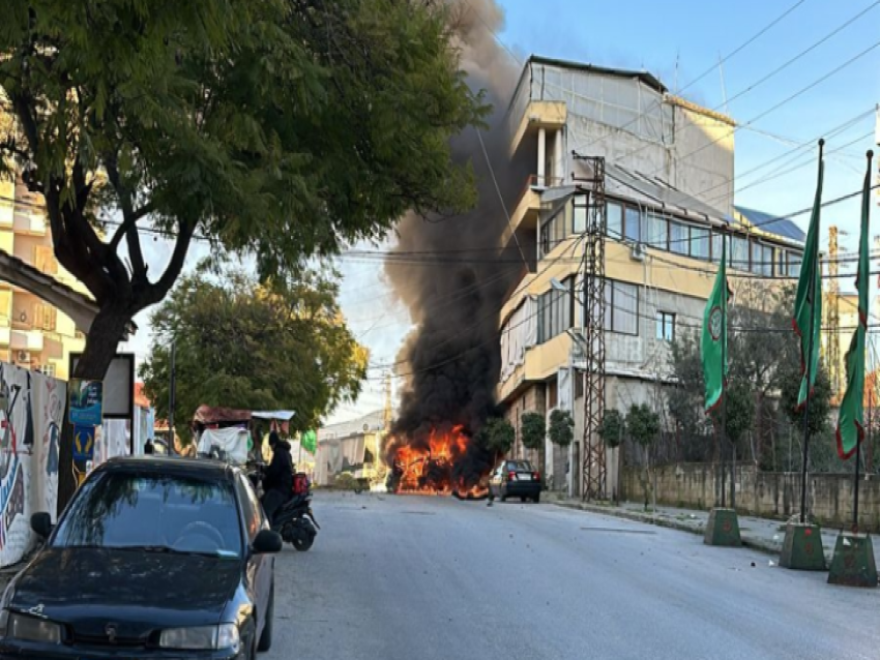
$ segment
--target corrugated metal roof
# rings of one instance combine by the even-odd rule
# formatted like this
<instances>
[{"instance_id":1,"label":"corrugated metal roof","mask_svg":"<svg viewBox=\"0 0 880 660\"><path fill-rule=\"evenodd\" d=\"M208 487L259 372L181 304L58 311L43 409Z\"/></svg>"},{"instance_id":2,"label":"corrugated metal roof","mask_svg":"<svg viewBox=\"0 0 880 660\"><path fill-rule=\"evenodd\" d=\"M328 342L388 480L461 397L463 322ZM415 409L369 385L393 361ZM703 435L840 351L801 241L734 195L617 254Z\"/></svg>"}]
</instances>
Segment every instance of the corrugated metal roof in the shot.
<instances>
[{"instance_id":1,"label":"corrugated metal roof","mask_svg":"<svg viewBox=\"0 0 880 660\"><path fill-rule=\"evenodd\" d=\"M635 70L600 66L587 63L581 63L567 60L545 57L537 55L531 55L529 59L529 63L536 64L541 64L585 71L625 78L637 78L642 82L652 88L661 93L665 93L667 89L659 79L649 72L644 70Z\"/></svg>"},{"instance_id":2,"label":"corrugated metal roof","mask_svg":"<svg viewBox=\"0 0 880 660\"><path fill-rule=\"evenodd\" d=\"M783 217L774 216L764 212L735 205L735 209L748 223L764 232L776 235L795 242L804 243L806 236L804 232L790 219Z\"/></svg>"}]
</instances>

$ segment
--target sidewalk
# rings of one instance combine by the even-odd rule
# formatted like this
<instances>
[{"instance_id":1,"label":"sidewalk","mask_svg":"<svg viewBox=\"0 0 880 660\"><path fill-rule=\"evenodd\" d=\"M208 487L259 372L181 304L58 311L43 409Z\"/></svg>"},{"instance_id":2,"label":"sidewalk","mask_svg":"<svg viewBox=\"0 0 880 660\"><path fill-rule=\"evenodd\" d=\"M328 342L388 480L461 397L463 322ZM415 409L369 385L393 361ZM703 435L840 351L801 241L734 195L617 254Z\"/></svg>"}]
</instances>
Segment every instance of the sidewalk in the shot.
<instances>
[{"instance_id":1,"label":"sidewalk","mask_svg":"<svg viewBox=\"0 0 880 660\"><path fill-rule=\"evenodd\" d=\"M647 523L700 535L703 535L708 518L708 511L662 506L658 506L655 512L645 512L642 504L633 502L622 502L617 505L607 504L586 504L577 499L564 498L554 499L552 495L545 500L558 506L575 509ZM742 541L744 546L763 551L778 557L781 551L785 533L785 521L761 518L740 515L738 519ZM839 530L822 528L822 540L827 562L830 564ZM876 562L880 567L880 543L875 538L874 549Z\"/></svg>"}]
</instances>

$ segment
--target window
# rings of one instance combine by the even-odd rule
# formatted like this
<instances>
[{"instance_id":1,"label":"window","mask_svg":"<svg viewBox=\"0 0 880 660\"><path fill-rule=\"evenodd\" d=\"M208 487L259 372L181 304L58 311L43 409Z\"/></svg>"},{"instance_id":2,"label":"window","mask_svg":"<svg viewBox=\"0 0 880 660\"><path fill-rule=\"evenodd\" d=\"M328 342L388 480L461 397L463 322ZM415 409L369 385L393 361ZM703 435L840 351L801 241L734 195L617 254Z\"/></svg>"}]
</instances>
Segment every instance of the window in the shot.
<instances>
[{"instance_id":1,"label":"window","mask_svg":"<svg viewBox=\"0 0 880 660\"><path fill-rule=\"evenodd\" d=\"M38 367L38 371L43 374L50 377L55 377L56 373L56 365L53 363L48 363L42 365Z\"/></svg>"},{"instance_id":2,"label":"window","mask_svg":"<svg viewBox=\"0 0 880 660\"><path fill-rule=\"evenodd\" d=\"M658 312L657 315L656 333L656 338L662 340L671 342L675 340L675 314L666 312Z\"/></svg>"},{"instance_id":3,"label":"window","mask_svg":"<svg viewBox=\"0 0 880 660\"><path fill-rule=\"evenodd\" d=\"M572 326L573 296L573 289L574 277L569 277L562 281L568 292L552 289L539 297L539 314L538 343L543 343L560 334Z\"/></svg>"},{"instance_id":4,"label":"window","mask_svg":"<svg viewBox=\"0 0 880 660\"><path fill-rule=\"evenodd\" d=\"M636 242L641 242L640 212L638 208L628 206L625 210L625 222L624 229L626 239Z\"/></svg>"},{"instance_id":5,"label":"window","mask_svg":"<svg viewBox=\"0 0 880 660\"><path fill-rule=\"evenodd\" d=\"M688 226L677 222L670 222L670 248L673 253L684 255L688 255L689 251L690 235Z\"/></svg>"},{"instance_id":6,"label":"window","mask_svg":"<svg viewBox=\"0 0 880 660\"><path fill-rule=\"evenodd\" d=\"M52 547L97 546L107 548L154 546L170 546L173 550L184 553L207 553L223 558L239 558L242 552L242 528L233 487L230 483L180 476L114 471L88 479L75 495L52 541ZM190 532L196 523L209 523L219 534L207 537Z\"/></svg>"},{"instance_id":7,"label":"window","mask_svg":"<svg viewBox=\"0 0 880 660\"><path fill-rule=\"evenodd\" d=\"M53 332L56 330L57 312L56 308L50 305L43 303L38 303L34 309L35 318L34 323L34 327L45 331Z\"/></svg>"},{"instance_id":8,"label":"window","mask_svg":"<svg viewBox=\"0 0 880 660\"><path fill-rule=\"evenodd\" d=\"M253 541L257 534L263 526L263 520L262 507L246 477L239 475L238 479L237 488L241 502L245 523L250 541Z\"/></svg>"},{"instance_id":9,"label":"window","mask_svg":"<svg viewBox=\"0 0 880 660\"><path fill-rule=\"evenodd\" d=\"M510 471L517 472L529 472L534 471L529 461L523 460L518 460L516 461L508 461L506 470Z\"/></svg>"},{"instance_id":10,"label":"window","mask_svg":"<svg viewBox=\"0 0 880 660\"><path fill-rule=\"evenodd\" d=\"M749 245L746 238L734 236L732 240L729 265L733 268L746 271L749 269Z\"/></svg>"},{"instance_id":11,"label":"window","mask_svg":"<svg viewBox=\"0 0 880 660\"><path fill-rule=\"evenodd\" d=\"M802 255L798 254L788 253L788 271L789 276L796 278L800 277L800 272L802 260Z\"/></svg>"},{"instance_id":12,"label":"window","mask_svg":"<svg viewBox=\"0 0 880 660\"><path fill-rule=\"evenodd\" d=\"M585 385L584 380L584 373L578 370L574 370L575 394L575 398L578 399L583 398L584 394L584 389Z\"/></svg>"},{"instance_id":13,"label":"window","mask_svg":"<svg viewBox=\"0 0 880 660\"><path fill-rule=\"evenodd\" d=\"M709 246L710 237L709 230L704 228L690 227L691 237L690 244L691 252L691 256L704 260L709 260L709 254L710 244Z\"/></svg>"},{"instance_id":14,"label":"window","mask_svg":"<svg viewBox=\"0 0 880 660\"><path fill-rule=\"evenodd\" d=\"M723 249L724 235L721 233L714 232L711 237L712 243L712 261L717 264L720 263Z\"/></svg>"},{"instance_id":15,"label":"window","mask_svg":"<svg viewBox=\"0 0 880 660\"><path fill-rule=\"evenodd\" d=\"M547 404L549 410L557 407L558 403L558 380L553 380L547 383Z\"/></svg>"},{"instance_id":16,"label":"window","mask_svg":"<svg viewBox=\"0 0 880 660\"><path fill-rule=\"evenodd\" d=\"M776 271L778 275L784 276L788 275L788 271L787 254L785 250L781 249L776 249Z\"/></svg>"},{"instance_id":17,"label":"window","mask_svg":"<svg viewBox=\"0 0 880 660\"><path fill-rule=\"evenodd\" d=\"M547 254L552 250L551 243L552 245L551 234L551 223L547 222L541 228L540 236L541 254L542 256Z\"/></svg>"},{"instance_id":18,"label":"window","mask_svg":"<svg viewBox=\"0 0 880 660\"><path fill-rule=\"evenodd\" d=\"M606 310L605 317L605 330L617 333L625 334L638 335L638 287L632 284L616 281L606 280L605 285Z\"/></svg>"},{"instance_id":19,"label":"window","mask_svg":"<svg viewBox=\"0 0 880 660\"><path fill-rule=\"evenodd\" d=\"M652 247L664 250L668 249L667 234L667 220L663 217L654 213L648 213L646 217L647 244Z\"/></svg>"},{"instance_id":20,"label":"window","mask_svg":"<svg viewBox=\"0 0 880 660\"><path fill-rule=\"evenodd\" d=\"M614 239L619 239L623 237L623 210L620 204L608 202L606 208L606 229L608 236Z\"/></svg>"},{"instance_id":21,"label":"window","mask_svg":"<svg viewBox=\"0 0 880 660\"><path fill-rule=\"evenodd\" d=\"M575 234L582 234L587 231L588 199L587 195L578 195L574 197L572 231Z\"/></svg>"}]
</instances>

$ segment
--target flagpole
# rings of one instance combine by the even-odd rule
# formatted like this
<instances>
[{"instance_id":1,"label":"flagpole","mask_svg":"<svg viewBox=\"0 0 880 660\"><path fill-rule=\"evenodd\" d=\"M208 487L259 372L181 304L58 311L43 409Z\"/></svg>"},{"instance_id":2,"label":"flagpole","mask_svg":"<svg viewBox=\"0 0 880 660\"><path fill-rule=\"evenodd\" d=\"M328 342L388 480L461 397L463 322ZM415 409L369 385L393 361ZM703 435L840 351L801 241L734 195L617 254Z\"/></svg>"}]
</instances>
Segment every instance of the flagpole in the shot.
<instances>
[{"instance_id":1,"label":"flagpole","mask_svg":"<svg viewBox=\"0 0 880 660\"><path fill-rule=\"evenodd\" d=\"M806 521L806 492L807 468L809 453L809 419L810 387L812 380L812 368L814 345L815 315L811 308L810 316L808 350L806 364L806 392L804 405L803 426L804 439L801 476L802 480L801 487L800 520L803 525ZM811 275L808 291L808 298L811 302L811 306L816 304L816 275ZM815 255L804 255L818 267L818 241L816 239L814 249ZM819 139L819 168L821 173L824 145L824 139ZM819 226L817 221L817 231Z\"/></svg>"},{"instance_id":2,"label":"flagpole","mask_svg":"<svg viewBox=\"0 0 880 660\"><path fill-rule=\"evenodd\" d=\"M858 534L858 517L859 495L860 486L859 477L861 454L861 447L862 437L858 433L856 443L853 491L853 521L852 530L853 534ZM869 150L866 154L867 160L867 168L868 176L870 176L873 155L873 151ZM870 281L867 273L858 272L858 278L864 277L869 291L870 289ZM869 310L863 310L859 309L859 325L863 322L861 316L863 312L866 318ZM857 396L864 398L864 392L858 392ZM867 344L867 328L865 328L865 344ZM871 421L869 416L868 420L869 434ZM867 237L860 237L860 240L867 240ZM869 399L869 412L870 410L870 397ZM863 204L867 202L863 199ZM860 332L857 328L856 332Z\"/></svg>"},{"instance_id":3,"label":"flagpole","mask_svg":"<svg viewBox=\"0 0 880 660\"><path fill-rule=\"evenodd\" d=\"M728 294L726 277L725 280L722 298L723 310L723 319L724 325L722 338L721 365L722 391L722 410L721 437L719 443L721 451L722 463L721 467L722 475L722 507L725 506L725 496L726 462L723 458L724 454L725 441L727 438L726 430L727 406L727 385L726 378L727 356L727 346L729 325L728 320L728 305L727 300ZM733 502L733 492L734 486L732 482L731 487L731 508L735 508ZM722 240L725 241L726 237L722 235ZM726 250L724 250L725 256L726 259Z\"/></svg>"}]
</instances>

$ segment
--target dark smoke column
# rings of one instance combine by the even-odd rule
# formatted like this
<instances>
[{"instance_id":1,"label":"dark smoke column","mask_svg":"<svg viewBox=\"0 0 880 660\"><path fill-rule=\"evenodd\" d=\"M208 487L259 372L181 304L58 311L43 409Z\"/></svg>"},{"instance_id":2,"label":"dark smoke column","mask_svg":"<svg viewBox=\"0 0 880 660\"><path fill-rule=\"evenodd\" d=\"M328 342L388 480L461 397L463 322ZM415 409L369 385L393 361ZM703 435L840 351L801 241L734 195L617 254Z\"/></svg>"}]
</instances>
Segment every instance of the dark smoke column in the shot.
<instances>
[{"instance_id":1,"label":"dark smoke column","mask_svg":"<svg viewBox=\"0 0 880 660\"><path fill-rule=\"evenodd\" d=\"M392 465L395 451L402 443L427 450L427 435L433 427L442 430L460 423L470 436L477 432L485 420L496 412L495 389L500 371L499 312L505 297L526 272L519 249L514 243L502 249L501 240L508 221L475 129L470 129L452 141L455 158L472 163L476 175L479 195L476 209L462 216L427 219L409 214L398 225L399 240L384 268L399 298L408 306L415 329L401 350L399 373L407 376L398 418L393 425L385 460ZM520 70L509 54L497 44L491 31L501 27L502 11L490 0L463 0L452 8L461 39L462 63L472 90L485 89L494 111L481 135L499 186L509 209L526 182L530 166L518 167L509 161L505 114ZM469 451L467 460L456 466L456 473L471 482L489 470L492 458L477 450ZM535 242L521 247L527 257L533 256Z\"/></svg>"}]
</instances>

